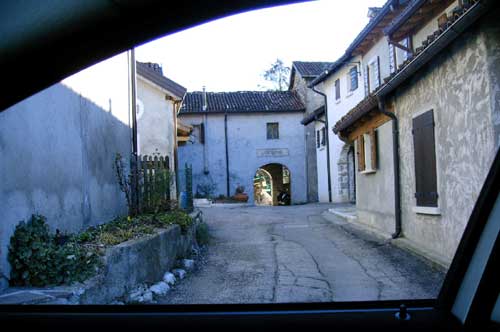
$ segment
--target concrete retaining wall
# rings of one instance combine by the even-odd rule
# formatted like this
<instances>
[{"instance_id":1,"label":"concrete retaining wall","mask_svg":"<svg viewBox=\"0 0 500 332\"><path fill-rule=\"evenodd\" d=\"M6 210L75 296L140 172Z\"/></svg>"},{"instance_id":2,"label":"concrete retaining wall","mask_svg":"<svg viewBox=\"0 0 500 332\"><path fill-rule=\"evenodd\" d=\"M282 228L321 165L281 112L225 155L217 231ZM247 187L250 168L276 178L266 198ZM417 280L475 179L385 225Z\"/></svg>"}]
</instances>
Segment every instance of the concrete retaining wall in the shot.
<instances>
[{"instance_id":1,"label":"concrete retaining wall","mask_svg":"<svg viewBox=\"0 0 500 332\"><path fill-rule=\"evenodd\" d=\"M99 274L83 283L70 286L63 286L48 288L22 288L10 289L6 294L0 295L0 304L108 304L117 298L123 297L140 284L151 284L162 280L163 274L173 268L177 258L190 256L193 246L197 248L196 235L196 228L203 221L201 211L196 211L191 214L194 222L185 234L181 234L180 226L174 225L167 229L160 229L157 234L125 242L107 249L104 259L104 264Z\"/></svg>"}]
</instances>

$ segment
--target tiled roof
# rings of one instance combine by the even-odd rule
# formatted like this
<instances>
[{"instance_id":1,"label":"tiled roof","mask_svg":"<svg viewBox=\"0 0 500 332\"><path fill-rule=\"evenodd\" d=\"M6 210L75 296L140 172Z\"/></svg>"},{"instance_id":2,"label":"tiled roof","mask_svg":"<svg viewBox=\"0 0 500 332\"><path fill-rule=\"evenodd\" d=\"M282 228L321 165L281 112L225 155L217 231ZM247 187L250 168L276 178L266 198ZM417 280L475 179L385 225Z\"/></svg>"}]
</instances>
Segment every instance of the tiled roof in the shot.
<instances>
[{"instance_id":1,"label":"tiled roof","mask_svg":"<svg viewBox=\"0 0 500 332\"><path fill-rule=\"evenodd\" d=\"M161 67L157 64L153 63L145 63L137 62L137 74L154 83L161 87L170 92L181 99L184 95L186 93L187 89L175 82L171 80L163 75Z\"/></svg>"},{"instance_id":2,"label":"tiled roof","mask_svg":"<svg viewBox=\"0 0 500 332\"><path fill-rule=\"evenodd\" d=\"M301 124L306 125L318 119L324 115L325 113L325 105L321 106L314 111L308 115L304 117L304 118L301 122Z\"/></svg>"},{"instance_id":3,"label":"tiled roof","mask_svg":"<svg viewBox=\"0 0 500 332\"><path fill-rule=\"evenodd\" d=\"M207 109L203 111L203 92L191 92L186 94L180 112L181 114L198 113L219 113L230 112L234 113L259 112L303 112L306 108L296 93L291 91L249 91L227 92L206 92L207 102Z\"/></svg>"},{"instance_id":4,"label":"tiled roof","mask_svg":"<svg viewBox=\"0 0 500 332\"><path fill-rule=\"evenodd\" d=\"M302 77L315 77L319 75L324 72L324 70L333 64L332 62L312 62L294 61L292 64L295 69L299 72Z\"/></svg>"}]
</instances>

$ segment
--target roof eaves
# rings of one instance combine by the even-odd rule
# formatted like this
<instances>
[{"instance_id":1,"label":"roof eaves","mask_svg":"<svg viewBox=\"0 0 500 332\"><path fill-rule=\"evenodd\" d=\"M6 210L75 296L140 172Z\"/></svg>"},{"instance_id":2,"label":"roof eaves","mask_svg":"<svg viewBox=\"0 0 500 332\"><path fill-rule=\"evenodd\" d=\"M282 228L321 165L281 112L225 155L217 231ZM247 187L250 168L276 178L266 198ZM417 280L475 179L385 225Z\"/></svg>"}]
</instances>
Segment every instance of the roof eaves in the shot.
<instances>
[{"instance_id":1,"label":"roof eaves","mask_svg":"<svg viewBox=\"0 0 500 332\"><path fill-rule=\"evenodd\" d=\"M411 3L407 4L405 8L399 14L383 31L385 35L390 35L402 26L423 4L425 4L427 0L412 0Z\"/></svg>"},{"instance_id":2,"label":"roof eaves","mask_svg":"<svg viewBox=\"0 0 500 332\"><path fill-rule=\"evenodd\" d=\"M433 59L435 55L441 51L463 32L471 24L478 18L485 13L487 9L495 0L474 0L477 2L467 8L462 8L462 12L459 17L451 16L448 21L446 28L437 30L432 34L428 36L421 47L417 47L415 54L404 62L398 70L385 79L383 86L377 92L377 96L385 96L396 88L419 69L428 62Z\"/></svg>"},{"instance_id":3,"label":"roof eaves","mask_svg":"<svg viewBox=\"0 0 500 332\"><path fill-rule=\"evenodd\" d=\"M324 105L322 106L321 106L317 109L305 117L304 118L301 122L302 125L307 125L312 122L317 120L317 119L325 114L325 109Z\"/></svg>"}]
</instances>

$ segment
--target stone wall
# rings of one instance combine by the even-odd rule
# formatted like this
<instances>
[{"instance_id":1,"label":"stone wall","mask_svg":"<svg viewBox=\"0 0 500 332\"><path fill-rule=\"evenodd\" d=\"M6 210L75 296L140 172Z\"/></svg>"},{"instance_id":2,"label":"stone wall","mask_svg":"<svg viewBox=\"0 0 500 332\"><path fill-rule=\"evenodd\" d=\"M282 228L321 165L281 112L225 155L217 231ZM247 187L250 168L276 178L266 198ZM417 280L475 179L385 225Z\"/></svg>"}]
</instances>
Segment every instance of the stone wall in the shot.
<instances>
[{"instance_id":1,"label":"stone wall","mask_svg":"<svg viewBox=\"0 0 500 332\"><path fill-rule=\"evenodd\" d=\"M17 224L22 220L26 220L33 214L41 214L46 216L51 230L59 229L63 232L74 232L90 226L109 221L116 217L128 213L125 198L118 185L114 168L115 153L120 153L128 165L131 149L130 128L106 110L62 84L56 84L0 113L0 284L1 288L6 287L10 269L7 259L9 241Z\"/></svg>"},{"instance_id":2,"label":"stone wall","mask_svg":"<svg viewBox=\"0 0 500 332\"><path fill-rule=\"evenodd\" d=\"M308 202L318 202L318 174L317 167L315 123L312 122L305 126L304 125L304 130L306 150L306 157L305 161L306 165L307 187L307 198ZM295 74L294 84L292 88L293 91L297 91L302 101L306 107L305 116L311 113L324 104L323 97L310 89L307 86L311 83L312 79L304 79L297 71Z\"/></svg>"},{"instance_id":3,"label":"stone wall","mask_svg":"<svg viewBox=\"0 0 500 332\"><path fill-rule=\"evenodd\" d=\"M444 262L451 262L465 227L498 147L498 120L500 41L498 37L499 29L495 14L491 14L480 25L476 25L463 34L416 75L406 86L399 89L395 97L395 109L400 122L400 146L402 201L402 227L404 236L418 247L437 257ZM415 212L415 178L412 127L412 120L416 115L429 110L434 110L438 201L438 211L433 214L423 214Z\"/></svg>"}]
</instances>

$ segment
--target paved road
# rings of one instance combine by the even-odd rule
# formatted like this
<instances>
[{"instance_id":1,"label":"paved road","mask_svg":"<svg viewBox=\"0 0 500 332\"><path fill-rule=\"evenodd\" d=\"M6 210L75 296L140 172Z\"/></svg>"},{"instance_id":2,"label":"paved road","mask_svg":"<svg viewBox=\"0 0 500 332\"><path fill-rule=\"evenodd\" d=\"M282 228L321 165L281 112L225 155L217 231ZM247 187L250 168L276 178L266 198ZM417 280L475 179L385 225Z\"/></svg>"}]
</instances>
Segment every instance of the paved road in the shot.
<instances>
[{"instance_id":1,"label":"paved road","mask_svg":"<svg viewBox=\"0 0 500 332\"><path fill-rule=\"evenodd\" d=\"M203 213L212 237L204 259L198 269L177 285L160 303L187 303L191 304L206 303L246 303L342 301L429 298L437 297L444 275L443 271L437 270L422 260L386 242L378 240L354 229L339 218L329 222L320 215L331 205L323 204L308 204L299 206L273 207L204 208Z\"/></svg>"}]
</instances>

